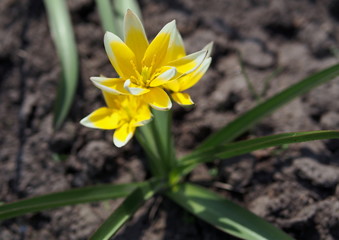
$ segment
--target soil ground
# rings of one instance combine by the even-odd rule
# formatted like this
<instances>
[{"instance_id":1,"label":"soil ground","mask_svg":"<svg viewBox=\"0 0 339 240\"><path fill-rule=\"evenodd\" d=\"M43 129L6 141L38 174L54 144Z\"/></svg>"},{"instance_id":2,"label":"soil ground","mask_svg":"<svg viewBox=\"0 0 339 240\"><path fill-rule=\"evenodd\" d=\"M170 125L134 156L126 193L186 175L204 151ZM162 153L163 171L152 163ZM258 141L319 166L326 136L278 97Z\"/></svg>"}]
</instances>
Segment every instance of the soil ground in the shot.
<instances>
[{"instance_id":1,"label":"soil ground","mask_svg":"<svg viewBox=\"0 0 339 240\"><path fill-rule=\"evenodd\" d=\"M52 115L56 89L60 73L60 66L49 31L46 15L42 1L27 1L1 0L0 5L0 175L0 202L6 202L56 191L102 183L124 183L143 180L149 177L143 154L137 143L133 141L119 151L111 143L112 132L90 129L80 126L79 120L103 104L100 92L89 82L89 77L101 74L111 76L115 74L105 54L103 46L103 32L94 2L89 0L69 1L80 58L80 84L70 116L60 131L54 132L52 128ZM175 105L173 130L179 156L187 153L213 132L255 105L256 101L247 85L240 67L241 61L258 94L264 99L315 72L338 62L339 36L339 0L308 0L292 1L246 0L242 1L202 0L140 0L143 18L148 38L154 37L164 24L175 18L189 52L197 51L212 40L215 44L212 66L200 83L190 90L196 105L191 108L182 108ZM201 183L256 213L297 239L306 240L339 240L339 141L329 140L297 144L261 151L231 159L200 166L190 175L189 180ZM25 216L2 222L0 226L0 239L8 240L67 239L86 239L122 200L66 207ZM339 78L299 98L268 117L241 138L291 131L302 131L339 128ZM146 203L115 239L169 239L235 239L228 235L193 217L168 200L158 197ZM54 158L57 154L67 156L65 160L59 161ZM265 80L273 75L272 79L265 86Z\"/></svg>"}]
</instances>

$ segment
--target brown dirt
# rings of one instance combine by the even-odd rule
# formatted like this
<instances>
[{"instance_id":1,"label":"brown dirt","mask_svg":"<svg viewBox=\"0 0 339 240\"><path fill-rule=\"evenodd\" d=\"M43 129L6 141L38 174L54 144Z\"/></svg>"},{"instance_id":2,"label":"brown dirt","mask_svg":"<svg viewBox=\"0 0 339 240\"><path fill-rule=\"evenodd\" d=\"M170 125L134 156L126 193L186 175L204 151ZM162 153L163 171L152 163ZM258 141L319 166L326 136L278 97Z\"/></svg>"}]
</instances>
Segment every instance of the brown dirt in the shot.
<instances>
[{"instance_id":1,"label":"brown dirt","mask_svg":"<svg viewBox=\"0 0 339 240\"><path fill-rule=\"evenodd\" d=\"M27 1L1 0L0 5L0 117L0 201L7 202L40 194L100 183L118 183L143 180L149 176L140 147L133 141L120 151L111 144L112 132L88 129L78 125L81 118L103 104L100 93L89 81L89 76L114 74L103 49L103 33L94 3L89 0L69 1L80 57L80 85L69 119L60 131L54 133L51 126L53 105L60 69L54 46L49 33L45 11L41 1ZM241 74L237 51L241 53L246 69L258 92L263 89L265 79L278 69L283 69L271 82L263 97L269 96L311 74L339 61L333 50L338 49L339 35L339 0L268 1L174 0L170 1L142 0L141 4L146 31L151 39L164 24L175 18L189 53L198 50L210 41L215 41L212 66L201 82L189 91L197 104L192 108L175 107L174 118L174 132L179 156L187 153L211 133L256 104ZM199 182L246 207L282 229L297 239L316 240L320 239L331 240L339 239L339 141L330 140L291 145L287 147L260 151L240 157L200 166L190 175L190 180ZM86 239L121 201L119 200L68 207L25 216L2 222L0 226L0 239ZM339 81L335 80L296 100L267 118L242 137L259 136L282 132L339 128ZM168 200L158 197L145 205L115 239L234 239L193 217ZM64 154L68 157L63 161L53 161L54 154ZM220 188L221 183L227 184L227 189Z\"/></svg>"}]
</instances>

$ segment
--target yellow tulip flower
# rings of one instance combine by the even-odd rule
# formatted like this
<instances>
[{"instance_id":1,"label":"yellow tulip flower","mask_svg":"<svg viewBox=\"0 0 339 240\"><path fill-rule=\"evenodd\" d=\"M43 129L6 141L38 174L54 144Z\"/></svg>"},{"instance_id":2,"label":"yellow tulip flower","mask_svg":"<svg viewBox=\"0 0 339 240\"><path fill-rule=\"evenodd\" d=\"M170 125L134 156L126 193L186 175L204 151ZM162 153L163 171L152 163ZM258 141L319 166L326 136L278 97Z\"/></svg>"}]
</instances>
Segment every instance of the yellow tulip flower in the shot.
<instances>
[{"instance_id":1,"label":"yellow tulip flower","mask_svg":"<svg viewBox=\"0 0 339 240\"><path fill-rule=\"evenodd\" d=\"M103 92L107 107L102 107L96 110L86 117L81 120L81 124L87 127L93 128L110 130L115 129L113 140L114 144L118 147L122 147L132 138L137 127L144 125L150 121L152 117L148 104L143 101L140 97L131 95L119 95Z\"/></svg>"},{"instance_id":2,"label":"yellow tulip flower","mask_svg":"<svg viewBox=\"0 0 339 240\"><path fill-rule=\"evenodd\" d=\"M170 109L172 105L171 100L164 89L172 81L178 79L185 78L185 82L191 80L187 76L191 73L200 68L199 74L205 71L208 60L206 58L207 54L207 50L202 50L189 55L186 55L182 40L174 21L171 22L164 26L151 43L148 42L143 26L138 17L129 9L125 15L124 24L124 41L114 34L107 31L104 37L105 49L111 63L118 74L119 78L91 77L91 79L94 84L103 91L115 94L120 94L140 96L147 103L152 107L159 110L166 110ZM177 92L173 96L175 100L180 102ZM191 75L193 81L196 81L197 76ZM172 90L175 84L171 84L172 87L167 87ZM199 66L204 62L206 63L201 67Z\"/></svg>"}]
</instances>

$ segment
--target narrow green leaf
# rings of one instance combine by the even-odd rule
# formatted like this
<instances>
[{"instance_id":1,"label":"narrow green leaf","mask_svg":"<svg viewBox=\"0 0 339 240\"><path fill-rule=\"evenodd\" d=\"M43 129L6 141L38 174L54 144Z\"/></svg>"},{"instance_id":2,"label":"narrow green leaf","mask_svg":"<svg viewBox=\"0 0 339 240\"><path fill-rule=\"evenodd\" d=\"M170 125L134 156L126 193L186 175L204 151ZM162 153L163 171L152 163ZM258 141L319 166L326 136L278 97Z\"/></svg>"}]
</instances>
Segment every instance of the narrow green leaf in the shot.
<instances>
[{"instance_id":1,"label":"narrow green leaf","mask_svg":"<svg viewBox=\"0 0 339 240\"><path fill-rule=\"evenodd\" d=\"M115 24L115 18L114 13L112 7L111 1L109 0L96 0L96 4L99 12L99 16L104 30L107 31L117 34L117 27Z\"/></svg>"},{"instance_id":2,"label":"narrow green leaf","mask_svg":"<svg viewBox=\"0 0 339 240\"><path fill-rule=\"evenodd\" d=\"M144 183L136 188L124 201L111 215L98 229L92 236L90 239L93 240L103 240L108 239L116 233L128 220L139 208L144 202L152 197L158 191L164 186L161 182L155 180L155 181L144 182Z\"/></svg>"},{"instance_id":3,"label":"narrow green leaf","mask_svg":"<svg viewBox=\"0 0 339 240\"><path fill-rule=\"evenodd\" d=\"M64 206L97 201L120 198L120 197L124 197L131 193L134 189L142 183L128 183L130 184L110 185L100 185L69 190L61 192L53 193L22 200L16 202L0 205L0 220L6 219L22 215L27 213L31 213L53 208Z\"/></svg>"},{"instance_id":4,"label":"narrow green leaf","mask_svg":"<svg viewBox=\"0 0 339 240\"><path fill-rule=\"evenodd\" d=\"M268 136L247 140L231 143L209 148L202 149L181 159L180 163L184 166L183 171L186 173L192 169L198 164L200 163L212 161L218 158L228 158L251 152L257 150L270 147L300 142L304 142L317 140L328 139L339 139L339 131L329 130L324 130L322 131L298 132L286 133Z\"/></svg>"},{"instance_id":5,"label":"narrow green leaf","mask_svg":"<svg viewBox=\"0 0 339 240\"><path fill-rule=\"evenodd\" d=\"M210 147L231 141L246 131L250 128L260 120L271 113L275 110L287 103L293 99L309 91L313 88L329 81L333 79L339 75L339 64L337 64L306 78L274 96L245 113L206 139L196 150Z\"/></svg>"},{"instance_id":6,"label":"narrow green leaf","mask_svg":"<svg viewBox=\"0 0 339 240\"><path fill-rule=\"evenodd\" d=\"M242 239L251 240L292 240L292 238L285 233L249 211L228 200L223 198L215 193L211 191L196 185L186 183L174 188L166 193L169 198L185 209L199 218L209 223L222 231Z\"/></svg>"},{"instance_id":7,"label":"narrow green leaf","mask_svg":"<svg viewBox=\"0 0 339 240\"><path fill-rule=\"evenodd\" d=\"M175 150L172 137L171 126L172 112L171 110L167 111L160 111L152 109L153 115L154 115L153 122L151 122L151 123L153 127L153 135L156 140L162 162L168 170L175 166L176 162L175 155Z\"/></svg>"},{"instance_id":8,"label":"narrow green leaf","mask_svg":"<svg viewBox=\"0 0 339 240\"><path fill-rule=\"evenodd\" d=\"M135 0L113 0L113 6L115 14L115 18L117 29L117 35L121 37L123 36L123 23L125 14L127 10L127 9L131 9L140 19L142 19L141 12L138 2Z\"/></svg>"},{"instance_id":9,"label":"narrow green leaf","mask_svg":"<svg viewBox=\"0 0 339 240\"><path fill-rule=\"evenodd\" d=\"M165 174L165 170L163 166L161 164L161 159L158 147L155 136L154 137L151 123L149 123L145 125L138 128L136 134L138 141L141 145L145 151L148 157L148 163L153 176L164 176Z\"/></svg>"},{"instance_id":10,"label":"narrow green leaf","mask_svg":"<svg viewBox=\"0 0 339 240\"><path fill-rule=\"evenodd\" d=\"M44 2L47 12L50 27L52 35L62 67L62 77L58 87L57 95L55 104L53 125L57 130L63 123L68 113L73 102L78 80L78 60L77 51L74 34L70 17L65 0L53 1L55 0L44 0Z\"/></svg>"}]
</instances>

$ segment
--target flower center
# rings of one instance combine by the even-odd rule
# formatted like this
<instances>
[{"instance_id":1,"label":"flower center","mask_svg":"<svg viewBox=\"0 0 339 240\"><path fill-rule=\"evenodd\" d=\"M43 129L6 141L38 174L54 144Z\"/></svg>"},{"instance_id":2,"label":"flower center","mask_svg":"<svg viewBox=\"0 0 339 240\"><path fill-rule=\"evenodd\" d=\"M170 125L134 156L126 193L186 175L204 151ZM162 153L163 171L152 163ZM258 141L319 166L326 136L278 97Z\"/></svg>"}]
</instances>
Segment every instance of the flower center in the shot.
<instances>
[{"instance_id":1,"label":"flower center","mask_svg":"<svg viewBox=\"0 0 339 240\"><path fill-rule=\"evenodd\" d=\"M131 76L130 78L131 82L138 85L142 87L149 87L151 82L158 76L159 76L160 72L159 69L154 69L155 65L155 59L156 55L154 55L152 62L150 66L146 66L142 64L141 71L139 71L135 63L133 62L131 62L133 69L135 73L135 76Z\"/></svg>"}]
</instances>

